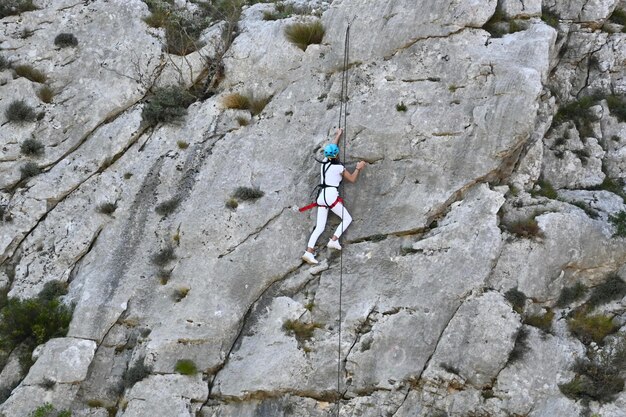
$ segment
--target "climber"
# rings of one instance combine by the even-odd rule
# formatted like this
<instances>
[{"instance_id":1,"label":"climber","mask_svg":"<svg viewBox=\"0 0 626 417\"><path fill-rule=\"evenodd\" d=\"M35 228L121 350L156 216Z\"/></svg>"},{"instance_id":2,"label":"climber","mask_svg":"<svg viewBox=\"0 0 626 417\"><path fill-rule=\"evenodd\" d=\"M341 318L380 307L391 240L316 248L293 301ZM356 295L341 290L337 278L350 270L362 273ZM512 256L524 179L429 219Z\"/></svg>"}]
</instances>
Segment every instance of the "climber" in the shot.
<instances>
[{"instance_id":1,"label":"climber","mask_svg":"<svg viewBox=\"0 0 626 417\"><path fill-rule=\"evenodd\" d=\"M325 227L329 209L334 213L339 216L342 221L327 244L327 247L332 249L341 250L342 248L338 240L341 235L350 224L352 219L339 196L338 187L343 178L352 183L356 181L359 173L365 166L367 162L361 161L358 162L354 171L350 174L341 163L339 159L339 150L338 143L343 133L343 129L339 128L334 138L331 143L326 145L324 149L324 158L321 162L321 178L322 182L317 186L318 192L317 197L315 202L300 209L301 212L317 206L317 217L316 226L311 235L308 242L307 248L302 257L302 260L310 264L317 264L314 248L317 240L322 233Z\"/></svg>"}]
</instances>

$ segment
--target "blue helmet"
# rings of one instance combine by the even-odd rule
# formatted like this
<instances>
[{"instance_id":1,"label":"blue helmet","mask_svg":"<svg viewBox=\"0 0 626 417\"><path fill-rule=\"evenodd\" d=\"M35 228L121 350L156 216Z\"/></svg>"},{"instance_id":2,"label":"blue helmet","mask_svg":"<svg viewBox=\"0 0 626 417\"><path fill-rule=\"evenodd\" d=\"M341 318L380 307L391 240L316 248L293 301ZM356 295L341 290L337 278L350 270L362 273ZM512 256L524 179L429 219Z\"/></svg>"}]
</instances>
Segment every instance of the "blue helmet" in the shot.
<instances>
[{"instance_id":1,"label":"blue helmet","mask_svg":"<svg viewBox=\"0 0 626 417\"><path fill-rule=\"evenodd\" d=\"M330 159L337 157L339 153L339 147L335 144L329 144L325 146L324 151L324 156Z\"/></svg>"}]
</instances>

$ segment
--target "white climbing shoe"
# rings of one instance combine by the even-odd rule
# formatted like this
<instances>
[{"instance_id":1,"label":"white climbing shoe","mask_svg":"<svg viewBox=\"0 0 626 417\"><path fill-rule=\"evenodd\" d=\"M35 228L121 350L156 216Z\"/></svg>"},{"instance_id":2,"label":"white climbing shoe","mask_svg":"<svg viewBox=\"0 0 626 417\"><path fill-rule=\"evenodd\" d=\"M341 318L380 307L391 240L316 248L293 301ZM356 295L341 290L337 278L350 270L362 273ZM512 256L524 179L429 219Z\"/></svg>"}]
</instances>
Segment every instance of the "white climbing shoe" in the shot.
<instances>
[{"instance_id":1,"label":"white climbing shoe","mask_svg":"<svg viewBox=\"0 0 626 417\"><path fill-rule=\"evenodd\" d=\"M342 248L338 240L334 240L330 239L327 245L327 247L332 249L341 250Z\"/></svg>"},{"instance_id":2,"label":"white climbing shoe","mask_svg":"<svg viewBox=\"0 0 626 417\"><path fill-rule=\"evenodd\" d=\"M313 265L315 265L319 263L315 258L314 254L311 253L307 251L304 251L306 252L302 255L301 259L307 263Z\"/></svg>"}]
</instances>

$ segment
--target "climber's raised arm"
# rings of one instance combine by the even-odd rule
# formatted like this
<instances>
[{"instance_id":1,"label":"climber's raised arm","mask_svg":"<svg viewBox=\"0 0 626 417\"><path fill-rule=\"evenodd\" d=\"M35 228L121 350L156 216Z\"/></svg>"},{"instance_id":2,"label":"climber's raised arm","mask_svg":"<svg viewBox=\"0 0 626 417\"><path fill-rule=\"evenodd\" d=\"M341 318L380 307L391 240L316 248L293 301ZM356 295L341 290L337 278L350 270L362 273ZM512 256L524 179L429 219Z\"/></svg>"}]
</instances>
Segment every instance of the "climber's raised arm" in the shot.
<instances>
[{"instance_id":1,"label":"climber's raised arm","mask_svg":"<svg viewBox=\"0 0 626 417\"><path fill-rule=\"evenodd\" d=\"M342 128L338 128L335 136L331 143L338 145L338 144L343 133L343 129Z\"/></svg>"}]
</instances>

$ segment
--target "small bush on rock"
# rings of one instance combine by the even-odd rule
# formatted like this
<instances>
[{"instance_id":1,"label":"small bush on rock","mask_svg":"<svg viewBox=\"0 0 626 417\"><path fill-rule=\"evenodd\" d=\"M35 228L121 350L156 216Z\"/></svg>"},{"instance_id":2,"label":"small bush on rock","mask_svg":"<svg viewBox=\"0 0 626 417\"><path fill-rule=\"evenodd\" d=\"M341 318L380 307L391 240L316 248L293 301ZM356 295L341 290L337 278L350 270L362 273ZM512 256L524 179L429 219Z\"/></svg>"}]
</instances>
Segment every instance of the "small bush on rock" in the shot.
<instances>
[{"instance_id":1,"label":"small bush on rock","mask_svg":"<svg viewBox=\"0 0 626 417\"><path fill-rule=\"evenodd\" d=\"M623 96L617 95L610 95L606 97L607 104L609 108L611 114L612 114L621 122L626 122L626 101Z\"/></svg>"},{"instance_id":2,"label":"small bush on rock","mask_svg":"<svg viewBox=\"0 0 626 417\"><path fill-rule=\"evenodd\" d=\"M164 266L176 258L174 247L169 245L164 248L158 252L151 256L151 260L153 264L163 267Z\"/></svg>"},{"instance_id":3,"label":"small bush on rock","mask_svg":"<svg viewBox=\"0 0 626 417\"><path fill-rule=\"evenodd\" d=\"M611 274L606 281L592 289L590 297L587 301L587 305L592 308L602 305L614 300L619 300L626 296L626 283L616 274Z\"/></svg>"},{"instance_id":4,"label":"small bush on rock","mask_svg":"<svg viewBox=\"0 0 626 417\"><path fill-rule=\"evenodd\" d=\"M399 112L405 112L407 111L407 107L404 102L399 102L401 103L396 104L396 110Z\"/></svg>"},{"instance_id":5,"label":"small bush on rock","mask_svg":"<svg viewBox=\"0 0 626 417\"><path fill-rule=\"evenodd\" d=\"M303 51L305 51L310 44L319 44L322 42L325 32L325 30L320 20L312 23L297 23L290 25L285 28L285 35L289 42L293 44Z\"/></svg>"},{"instance_id":6,"label":"small bush on rock","mask_svg":"<svg viewBox=\"0 0 626 417\"><path fill-rule=\"evenodd\" d=\"M34 5L33 0L3 0L0 3L0 19L5 17L14 15L18 15L23 12L37 10L37 7Z\"/></svg>"},{"instance_id":7,"label":"small bush on rock","mask_svg":"<svg viewBox=\"0 0 626 417\"><path fill-rule=\"evenodd\" d=\"M37 114L33 107L29 106L24 100L15 100L11 102L5 111L5 116L8 121L17 123L34 122L37 118Z\"/></svg>"},{"instance_id":8,"label":"small bush on rock","mask_svg":"<svg viewBox=\"0 0 626 417\"><path fill-rule=\"evenodd\" d=\"M615 230L614 236L621 237L626 237L626 211L622 211L614 215L609 216L609 220L616 228L616 232Z\"/></svg>"},{"instance_id":9,"label":"small bush on rock","mask_svg":"<svg viewBox=\"0 0 626 417\"><path fill-rule=\"evenodd\" d=\"M40 174L41 173L41 169L36 163L32 162L28 162L23 165L20 168L21 179L27 179L35 176Z\"/></svg>"},{"instance_id":10,"label":"small bush on rock","mask_svg":"<svg viewBox=\"0 0 626 417\"><path fill-rule=\"evenodd\" d=\"M575 301L579 300L583 298L587 292L587 288L580 282L571 287L564 287L561 292L557 301L556 305L561 308L565 307L569 305Z\"/></svg>"},{"instance_id":11,"label":"small bush on rock","mask_svg":"<svg viewBox=\"0 0 626 417\"><path fill-rule=\"evenodd\" d=\"M626 12L623 10L619 9L615 9L611 16L609 17L609 21L622 25L626 25Z\"/></svg>"},{"instance_id":12,"label":"small bush on rock","mask_svg":"<svg viewBox=\"0 0 626 417\"><path fill-rule=\"evenodd\" d=\"M31 81L44 84L47 78L41 71L40 71L28 65L19 65L14 68L14 70L17 76L26 78Z\"/></svg>"},{"instance_id":13,"label":"small bush on rock","mask_svg":"<svg viewBox=\"0 0 626 417\"><path fill-rule=\"evenodd\" d=\"M155 125L160 122L165 123L174 123L180 121L187 113L187 108L197 99L183 88L179 86L169 86L167 87L159 88L154 91L154 95L145 105L142 112L142 117L145 122L151 125Z\"/></svg>"},{"instance_id":14,"label":"small bush on rock","mask_svg":"<svg viewBox=\"0 0 626 417\"><path fill-rule=\"evenodd\" d=\"M233 194L232 197L240 201L255 200L262 197L265 193L258 188L242 187L238 187Z\"/></svg>"},{"instance_id":15,"label":"small bush on rock","mask_svg":"<svg viewBox=\"0 0 626 417\"><path fill-rule=\"evenodd\" d=\"M188 287L178 287L174 292L173 297L175 301L175 302L179 302L183 300L188 294L190 290Z\"/></svg>"},{"instance_id":16,"label":"small bush on rock","mask_svg":"<svg viewBox=\"0 0 626 417\"><path fill-rule=\"evenodd\" d=\"M307 7L299 7L293 4L279 3L275 3L275 11L265 11L263 14L263 19L268 21L285 19L293 15L299 15L308 14L312 11Z\"/></svg>"},{"instance_id":17,"label":"small bush on rock","mask_svg":"<svg viewBox=\"0 0 626 417\"><path fill-rule=\"evenodd\" d=\"M542 13L541 18L545 23L554 28L558 28L559 22L559 17L555 14L549 11L548 9L542 8Z\"/></svg>"},{"instance_id":18,"label":"small bush on rock","mask_svg":"<svg viewBox=\"0 0 626 417\"><path fill-rule=\"evenodd\" d=\"M164 217L174 212L180 203L180 198L175 197L161 203L155 208L155 212L160 215Z\"/></svg>"},{"instance_id":19,"label":"small bush on rock","mask_svg":"<svg viewBox=\"0 0 626 417\"><path fill-rule=\"evenodd\" d=\"M305 323L299 320L286 320L283 324L282 329L289 335L293 335L298 341L302 343L311 339L313 336L315 329L322 327L319 323Z\"/></svg>"},{"instance_id":20,"label":"small bush on rock","mask_svg":"<svg viewBox=\"0 0 626 417\"><path fill-rule=\"evenodd\" d=\"M514 346L509 355L508 360L509 363L513 363L522 359L525 354L531 349L528 343L528 339L529 331L524 327L522 327L516 336L515 342Z\"/></svg>"},{"instance_id":21,"label":"small bush on rock","mask_svg":"<svg viewBox=\"0 0 626 417\"><path fill-rule=\"evenodd\" d=\"M145 357L141 357L136 360L134 364L128 368L124 374L123 379L124 388L128 389L135 385L138 382L146 378L151 372L152 368L145 366Z\"/></svg>"},{"instance_id":22,"label":"small bush on rock","mask_svg":"<svg viewBox=\"0 0 626 417\"><path fill-rule=\"evenodd\" d=\"M520 237L525 238L540 237L543 235L536 219L534 218L529 218L527 219L518 221L512 224L509 228L510 232Z\"/></svg>"},{"instance_id":23,"label":"small bush on rock","mask_svg":"<svg viewBox=\"0 0 626 417\"><path fill-rule=\"evenodd\" d=\"M42 102L47 104L51 103L54 97L55 93L53 89L51 87L47 86L42 86L37 92L37 94L39 98Z\"/></svg>"},{"instance_id":24,"label":"small bush on rock","mask_svg":"<svg viewBox=\"0 0 626 417\"><path fill-rule=\"evenodd\" d=\"M25 155L30 156L41 156L44 152L44 148L43 144L39 141L33 138L29 138L24 141L20 146L20 152Z\"/></svg>"},{"instance_id":25,"label":"small bush on rock","mask_svg":"<svg viewBox=\"0 0 626 417\"><path fill-rule=\"evenodd\" d=\"M559 196L556 191L552 185L547 181L543 180L539 180L536 184L540 189L536 191L534 190L530 192L533 197L542 196L551 199L555 199Z\"/></svg>"},{"instance_id":26,"label":"small bush on rock","mask_svg":"<svg viewBox=\"0 0 626 417\"><path fill-rule=\"evenodd\" d=\"M620 327L614 323L611 316L599 314L597 315L589 315L587 309L583 308L576 311L571 318L567 319L568 326L573 335L575 336L585 344L589 344L594 341L597 344L602 344L606 336L616 332Z\"/></svg>"},{"instance_id":27,"label":"small bush on rock","mask_svg":"<svg viewBox=\"0 0 626 417\"><path fill-rule=\"evenodd\" d=\"M35 347L55 337L62 337L66 335L72 315L72 310L59 300L58 285L48 283L36 298L23 300L9 297L4 307L0 311L0 349L11 351L19 345L25 346L26 350L23 356L26 360L29 359Z\"/></svg>"},{"instance_id":28,"label":"small bush on rock","mask_svg":"<svg viewBox=\"0 0 626 417\"><path fill-rule=\"evenodd\" d=\"M97 211L103 214L110 215L114 213L117 208L117 204L113 202L104 202L98 206Z\"/></svg>"},{"instance_id":29,"label":"small bush on rock","mask_svg":"<svg viewBox=\"0 0 626 417\"><path fill-rule=\"evenodd\" d=\"M194 375L198 372L195 364L192 360L188 359L180 359L182 360L178 360L175 366L175 371L178 373L185 375Z\"/></svg>"},{"instance_id":30,"label":"small bush on rock","mask_svg":"<svg viewBox=\"0 0 626 417\"><path fill-rule=\"evenodd\" d=\"M58 47L62 48L71 47L75 47L78 45L78 41L76 37L71 33L61 33L56 36L54 40L54 44Z\"/></svg>"},{"instance_id":31,"label":"small bush on rock","mask_svg":"<svg viewBox=\"0 0 626 417\"><path fill-rule=\"evenodd\" d=\"M226 95L221 99L223 107L229 109L246 110L250 109L250 105L251 105L249 97L246 96L239 93L234 93Z\"/></svg>"},{"instance_id":32,"label":"small bush on rock","mask_svg":"<svg viewBox=\"0 0 626 417\"><path fill-rule=\"evenodd\" d=\"M552 310L547 310L544 314L530 315L525 318L524 323L531 326L535 327L547 333L551 330L553 318L554 318L555 314Z\"/></svg>"},{"instance_id":33,"label":"small bush on rock","mask_svg":"<svg viewBox=\"0 0 626 417\"><path fill-rule=\"evenodd\" d=\"M524 309L526 300L527 298L525 294L516 288L512 288L505 293L505 299L511 303L514 311L522 315Z\"/></svg>"}]
</instances>

